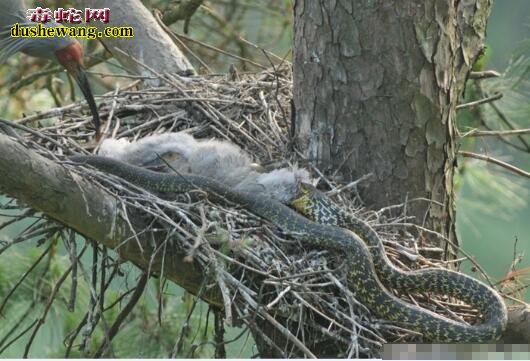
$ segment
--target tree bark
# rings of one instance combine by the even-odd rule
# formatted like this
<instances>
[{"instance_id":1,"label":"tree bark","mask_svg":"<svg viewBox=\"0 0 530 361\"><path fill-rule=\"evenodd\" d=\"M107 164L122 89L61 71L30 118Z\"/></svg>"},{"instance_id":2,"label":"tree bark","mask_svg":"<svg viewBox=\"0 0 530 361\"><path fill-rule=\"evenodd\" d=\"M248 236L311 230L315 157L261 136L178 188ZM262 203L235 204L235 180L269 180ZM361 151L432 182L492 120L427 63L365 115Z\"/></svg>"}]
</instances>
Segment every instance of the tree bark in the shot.
<instances>
[{"instance_id":1,"label":"tree bark","mask_svg":"<svg viewBox=\"0 0 530 361\"><path fill-rule=\"evenodd\" d=\"M389 1L381 0L370 1L352 0L331 1L321 0L309 1L299 0L294 4L295 27L294 52L294 100L296 111L296 139L307 157L328 173L337 172L345 181L358 178L369 173L373 175L360 194L371 207L378 208L416 198L424 198L433 202L412 202L407 206L408 215L415 215L416 222L441 233L456 243L453 180L455 157L455 108L472 65L482 50L487 20L493 0L438 1L434 0Z\"/></svg>"}]
</instances>

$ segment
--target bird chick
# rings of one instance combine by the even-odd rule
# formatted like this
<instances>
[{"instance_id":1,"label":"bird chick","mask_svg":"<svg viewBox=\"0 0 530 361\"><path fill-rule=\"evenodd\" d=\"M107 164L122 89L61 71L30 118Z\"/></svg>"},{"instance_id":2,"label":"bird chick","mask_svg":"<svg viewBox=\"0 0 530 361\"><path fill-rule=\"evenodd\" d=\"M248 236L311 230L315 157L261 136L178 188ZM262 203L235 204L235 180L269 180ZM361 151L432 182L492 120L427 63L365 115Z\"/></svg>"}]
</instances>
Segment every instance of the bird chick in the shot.
<instances>
[{"instance_id":1,"label":"bird chick","mask_svg":"<svg viewBox=\"0 0 530 361\"><path fill-rule=\"evenodd\" d=\"M313 181L310 176L309 172L305 169L294 166L274 170L259 175L256 180L256 183L264 188L264 192L271 195L272 197L285 204L288 204L299 195L299 187L301 183L313 184ZM251 191L249 187L243 186L241 190Z\"/></svg>"},{"instance_id":2,"label":"bird chick","mask_svg":"<svg viewBox=\"0 0 530 361\"><path fill-rule=\"evenodd\" d=\"M191 135L182 132L178 133L173 133L159 134L145 137L135 142L130 142L124 138L118 139L105 139L101 144L98 153L98 155L114 158L130 164L162 171L167 169L167 163L170 168L181 173L190 173L191 171L189 160L192 154L197 148L197 142Z\"/></svg>"},{"instance_id":3,"label":"bird chick","mask_svg":"<svg viewBox=\"0 0 530 361\"><path fill-rule=\"evenodd\" d=\"M287 167L273 170L267 173L261 172L261 167L252 162L252 158L236 145L226 141L212 140L198 140L183 132L169 133L149 136L132 143L123 139L104 139L97 154L117 159L138 166L164 171L194 174L214 179L230 187L240 191L265 193L286 204L297 196L300 183L313 183L307 170L295 167Z\"/></svg>"},{"instance_id":4,"label":"bird chick","mask_svg":"<svg viewBox=\"0 0 530 361\"><path fill-rule=\"evenodd\" d=\"M235 145L226 141L209 140L207 141L198 141L197 148L192 154L189 160L191 168L191 173L215 179L233 188L250 176L254 174L259 174L256 171L259 167L254 163L249 155L241 149Z\"/></svg>"}]
</instances>

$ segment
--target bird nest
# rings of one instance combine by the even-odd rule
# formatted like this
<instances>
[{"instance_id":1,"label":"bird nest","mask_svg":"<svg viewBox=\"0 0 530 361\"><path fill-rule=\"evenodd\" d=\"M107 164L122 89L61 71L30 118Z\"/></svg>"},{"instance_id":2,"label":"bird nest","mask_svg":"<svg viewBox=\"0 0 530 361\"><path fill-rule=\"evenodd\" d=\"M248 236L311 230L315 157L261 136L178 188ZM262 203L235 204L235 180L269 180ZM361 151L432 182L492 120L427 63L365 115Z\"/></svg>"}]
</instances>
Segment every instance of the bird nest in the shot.
<instances>
[{"instance_id":1,"label":"bird nest","mask_svg":"<svg viewBox=\"0 0 530 361\"><path fill-rule=\"evenodd\" d=\"M322 350L321 355L337 356L337 349L343 357L379 357L382 344L395 341L408 342L421 340L421 336L400 326L378 318L356 299L354 289L348 289L346 281L347 268L343 257L325 249L312 249L305 246L295 235L283 233L280 229L236 205L212 203L207 197L185 194L170 200L148 193L114 176L64 163L73 171L99 184L118 199L123 218L128 219L133 215L142 217L149 226L143 231L152 233L160 246L177 248L186 255L184 262L196 262L209 280L207 285L199 288L198 294L216 284L220 297L219 305L224 305L225 321L248 326L280 354L289 357L311 356L311 350ZM369 223L381 236L390 259L402 268L445 267L446 263L439 260L444 250L428 244L425 240L436 238L446 241L442 236L413 224L413 220L406 215L406 204L390 206L376 211L365 209L355 187L364 179L347 184L338 184L302 158L290 141L290 104L292 85L290 69L277 69L230 79L223 76L203 78L179 78L164 76L161 87L144 89L139 81L101 96L99 102L105 137L137 139L153 134L187 129L196 137L226 139L240 146L262 164L276 166L289 161L308 168L319 181L319 186L338 203ZM83 103L75 104L26 117L16 122L21 142L45 156L60 162L66 160L61 156L75 153L98 151L90 116L82 113ZM480 316L471 308L446 297L424 294L400 294L406 301L445 315L450 318L473 322ZM51 220L46 224L40 224L40 231L62 226ZM271 330L282 337L273 337Z\"/></svg>"}]
</instances>

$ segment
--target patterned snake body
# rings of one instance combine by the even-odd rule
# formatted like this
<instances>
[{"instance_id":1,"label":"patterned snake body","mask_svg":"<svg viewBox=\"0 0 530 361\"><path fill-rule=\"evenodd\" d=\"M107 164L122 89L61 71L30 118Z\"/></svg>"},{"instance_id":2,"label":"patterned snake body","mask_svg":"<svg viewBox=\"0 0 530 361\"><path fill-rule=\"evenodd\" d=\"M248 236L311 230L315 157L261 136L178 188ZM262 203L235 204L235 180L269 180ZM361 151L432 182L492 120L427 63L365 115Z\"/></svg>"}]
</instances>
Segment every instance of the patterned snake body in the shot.
<instances>
[{"instance_id":1,"label":"patterned snake body","mask_svg":"<svg viewBox=\"0 0 530 361\"><path fill-rule=\"evenodd\" d=\"M113 174L149 191L179 193L200 189L208 194L210 198L233 202L276 225L284 231L295 233L309 245L341 252L346 255L349 262L348 282L356 297L378 316L391 321L403 323L405 327L420 332L428 339L434 342L478 343L491 341L497 339L505 328L507 317L506 308L501 298L495 291L479 281L460 273L439 269L405 272L391 265L380 243L377 245L368 239L369 247L377 249L372 255L369 248L354 232L328 224L315 223L283 204L264 194L235 191L219 182L199 176L157 173L108 158L93 156L74 156L69 159L75 162L92 166L102 171ZM451 320L425 309L405 302L395 296L384 287L379 278L389 285L401 290L441 293L457 297L479 308L486 321L479 325L471 325ZM357 231L366 225L365 231L359 232L363 238L375 232L362 221L353 227ZM339 217L336 224L340 224Z\"/></svg>"}]
</instances>

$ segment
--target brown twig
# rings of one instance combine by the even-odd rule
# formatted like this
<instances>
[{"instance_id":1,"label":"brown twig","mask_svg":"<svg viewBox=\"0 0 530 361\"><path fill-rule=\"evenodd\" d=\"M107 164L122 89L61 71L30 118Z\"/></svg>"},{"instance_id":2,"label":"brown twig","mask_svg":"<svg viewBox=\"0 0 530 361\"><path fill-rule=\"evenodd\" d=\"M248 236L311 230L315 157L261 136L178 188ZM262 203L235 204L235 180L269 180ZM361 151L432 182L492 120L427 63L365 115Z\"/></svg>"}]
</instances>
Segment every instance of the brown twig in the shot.
<instances>
[{"instance_id":1,"label":"brown twig","mask_svg":"<svg viewBox=\"0 0 530 361\"><path fill-rule=\"evenodd\" d=\"M475 107L483 104L490 103L497 100L501 99L504 95L501 93L495 93L494 95L478 100L462 104L460 104L456 106L456 110L459 110L467 108Z\"/></svg>"},{"instance_id":2,"label":"brown twig","mask_svg":"<svg viewBox=\"0 0 530 361\"><path fill-rule=\"evenodd\" d=\"M517 136L526 134L530 134L530 127L525 129L503 130L480 130L474 129L468 132L463 134L462 137L476 137L497 136L512 136L517 135Z\"/></svg>"},{"instance_id":3,"label":"brown twig","mask_svg":"<svg viewBox=\"0 0 530 361\"><path fill-rule=\"evenodd\" d=\"M487 71L482 71L470 72L469 77L469 79L479 80L480 79L485 79L499 77L502 75L498 72L493 70L485 70Z\"/></svg>"},{"instance_id":4,"label":"brown twig","mask_svg":"<svg viewBox=\"0 0 530 361\"><path fill-rule=\"evenodd\" d=\"M28 357L31 346L38 331L43 324L50 309L52 305L56 298L57 293L65 280L66 280L72 269L72 264L63 274L58 280L51 291L48 301L41 316L38 318L32 333L27 343L25 348L23 357L26 358ZM86 249L86 245L79 254L78 258L81 257Z\"/></svg>"},{"instance_id":5,"label":"brown twig","mask_svg":"<svg viewBox=\"0 0 530 361\"><path fill-rule=\"evenodd\" d=\"M135 306L141 297L144 291L148 281L149 277L148 273L144 272L140 278L133 293L130 298L128 303L127 303L114 322L109 330L107 340L104 340L94 355L94 358L100 358L112 340L116 335L122 323L133 310Z\"/></svg>"},{"instance_id":6,"label":"brown twig","mask_svg":"<svg viewBox=\"0 0 530 361\"><path fill-rule=\"evenodd\" d=\"M530 178L530 172L528 172L512 165L492 157L484 155L471 152L463 151L459 151L458 154L467 157L481 160L489 162L495 164L508 170L518 175L525 177Z\"/></svg>"}]
</instances>

